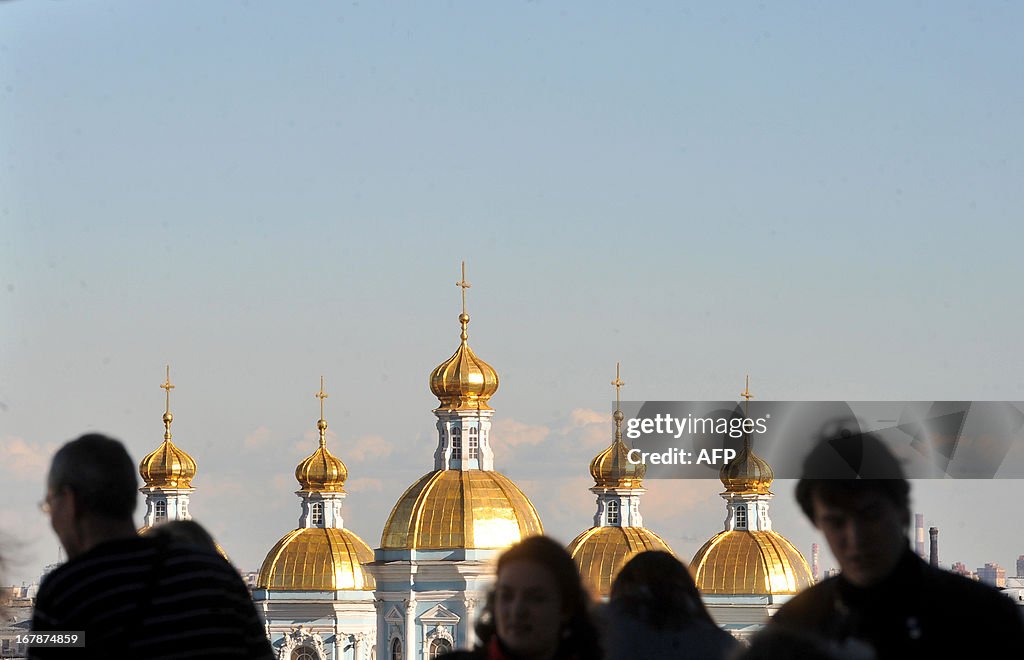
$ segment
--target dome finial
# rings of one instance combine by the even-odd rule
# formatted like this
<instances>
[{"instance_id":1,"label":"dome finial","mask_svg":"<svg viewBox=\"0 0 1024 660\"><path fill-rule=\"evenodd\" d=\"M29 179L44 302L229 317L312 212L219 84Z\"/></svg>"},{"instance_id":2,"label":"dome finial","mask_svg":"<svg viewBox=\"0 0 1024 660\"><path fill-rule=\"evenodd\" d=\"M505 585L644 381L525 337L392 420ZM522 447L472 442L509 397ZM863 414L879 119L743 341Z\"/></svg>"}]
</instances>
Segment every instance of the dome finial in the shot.
<instances>
[{"instance_id":1,"label":"dome finial","mask_svg":"<svg viewBox=\"0 0 1024 660\"><path fill-rule=\"evenodd\" d=\"M466 310L466 290L472 286L466 278L465 262L462 262L462 278L455 284L462 289L463 312L458 316L461 326L461 343L452 356L433 370L430 376L430 389L440 401L439 410L490 410L487 401L498 389L498 375L494 368L475 355L469 346L467 328L470 318Z\"/></svg>"},{"instance_id":2,"label":"dome finial","mask_svg":"<svg viewBox=\"0 0 1024 660\"><path fill-rule=\"evenodd\" d=\"M466 289L471 288L471 283L467 281L466 274L465 261L462 261L461 267L462 273L462 277L460 281L456 282L456 286L461 287L462 303L462 312L459 318L461 326L461 340L465 343L468 339L468 335L467 328L469 320L469 316L467 312L466 299Z\"/></svg>"},{"instance_id":3,"label":"dome finial","mask_svg":"<svg viewBox=\"0 0 1024 660\"><path fill-rule=\"evenodd\" d=\"M320 417L317 422L317 428L319 432L319 446L312 454L301 461L296 468L295 476L303 491L336 492L345 492L343 487L348 475L347 467L341 460L332 454L326 446L326 434L328 427L324 414L324 399L329 398L325 390L324 377L321 375L320 390L313 396L320 400Z\"/></svg>"},{"instance_id":4,"label":"dome finial","mask_svg":"<svg viewBox=\"0 0 1024 660\"><path fill-rule=\"evenodd\" d=\"M173 416L170 411L169 404L170 390L175 388L175 385L171 384L169 376L169 365L166 365L166 379L164 383L160 385L160 388L164 389L166 394L165 403L165 412L162 419L165 427L165 432L164 436L165 440L170 440L172 436L170 429L171 423L173 420Z\"/></svg>"},{"instance_id":5,"label":"dome finial","mask_svg":"<svg viewBox=\"0 0 1024 660\"><path fill-rule=\"evenodd\" d=\"M162 418L165 429L164 440L155 450L142 459L139 466L140 474L147 488L191 488L191 480L196 474L196 464L194 459L183 450L175 446L171 440L172 435L170 429L173 418L169 404L170 390L175 388L169 377L169 366L167 364L165 382L158 387L165 390L165 411Z\"/></svg>"},{"instance_id":6,"label":"dome finial","mask_svg":"<svg viewBox=\"0 0 1024 660\"><path fill-rule=\"evenodd\" d=\"M320 390L314 396L320 400L320 417L317 423L317 427L320 435L320 446L326 446L326 431L328 426L324 416L324 399L328 398L329 395L324 391L324 377L321 375L320 384Z\"/></svg>"},{"instance_id":7,"label":"dome finial","mask_svg":"<svg viewBox=\"0 0 1024 660\"><path fill-rule=\"evenodd\" d=\"M622 439L621 425L624 418L621 408L621 389L625 384L620 375L620 363L616 362L616 379L610 382L616 389L616 409L613 415L615 426L613 442L596 456L590 463L590 472L595 481L595 488L640 488L642 480L646 472L646 467L643 463L635 464L628 460L628 450Z\"/></svg>"},{"instance_id":8,"label":"dome finial","mask_svg":"<svg viewBox=\"0 0 1024 660\"><path fill-rule=\"evenodd\" d=\"M769 493L768 489L774 478L773 471L768 463L754 452L751 443L750 433L745 431L743 437L743 447L732 460L721 468L720 477L728 492L753 493ZM748 408L749 402L754 396L749 389L749 374L746 374L745 389L739 394L744 400L744 418L748 418Z\"/></svg>"}]
</instances>

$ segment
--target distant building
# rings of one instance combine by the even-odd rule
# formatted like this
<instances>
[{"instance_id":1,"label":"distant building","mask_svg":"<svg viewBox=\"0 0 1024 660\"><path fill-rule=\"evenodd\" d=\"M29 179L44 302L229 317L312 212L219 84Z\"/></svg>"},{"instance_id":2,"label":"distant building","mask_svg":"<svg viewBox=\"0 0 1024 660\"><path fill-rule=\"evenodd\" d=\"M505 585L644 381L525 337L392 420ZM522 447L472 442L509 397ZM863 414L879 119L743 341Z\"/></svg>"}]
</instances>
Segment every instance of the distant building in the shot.
<instances>
[{"instance_id":1,"label":"distant building","mask_svg":"<svg viewBox=\"0 0 1024 660\"><path fill-rule=\"evenodd\" d=\"M1006 579L1006 587L1003 593L1010 597L1021 609L1022 616L1024 616L1024 577L1010 577Z\"/></svg>"},{"instance_id":2,"label":"distant building","mask_svg":"<svg viewBox=\"0 0 1024 660\"><path fill-rule=\"evenodd\" d=\"M1017 568L1016 573L1016 577L1020 578L1024 578L1024 555L1020 555L1017 560L1016 565Z\"/></svg>"},{"instance_id":3,"label":"distant building","mask_svg":"<svg viewBox=\"0 0 1024 660\"><path fill-rule=\"evenodd\" d=\"M17 636L24 635L30 631L32 611L30 607L21 607L13 606L0 611L0 659L7 660L22 659L27 657L27 645L23 643L18 643Z\"/></svg>"},{"instance_id":4,"label":"distant building","mask_svg":"<svg viewBox=\"0 0 1024 660\"><path fill-rule=\"evenodd\" d=\"M980 581L998 588L1006 588L1006 573L1005 569L995 563L986 563L984 567L978 568L976 572Z\"/></svg>"},{"instance_id":5,"label":"distant building","mask_svg":"<svg viewBox=\"0 0 1024 660\"><path fill-rule=\"evenodd\" d=\"M963 562L955 562L951 567L951 572L972 579L977 580L978 578L977 574L969 570Z\"/></svg>"}]
</instances>

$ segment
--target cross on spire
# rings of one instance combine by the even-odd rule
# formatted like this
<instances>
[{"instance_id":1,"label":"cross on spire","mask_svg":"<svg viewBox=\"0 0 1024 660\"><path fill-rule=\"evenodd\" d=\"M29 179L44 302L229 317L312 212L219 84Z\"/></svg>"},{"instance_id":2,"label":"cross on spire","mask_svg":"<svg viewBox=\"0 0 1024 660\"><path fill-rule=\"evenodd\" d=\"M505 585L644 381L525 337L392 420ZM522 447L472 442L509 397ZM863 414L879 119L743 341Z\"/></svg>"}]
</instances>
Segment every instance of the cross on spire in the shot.
<instances>
[{"instance_id":1,"label":"cross on spire","mask_svg":"<svg viewBox=\"0 0 1024 660\"><path fill-rule=\"evenodd\" d=\"M324 378L325 377L321 376L320 383L320 390L313 397L320 399L320 419L323 420L324 418L324 399L328 398L329 395L324 391Z\"/></svg>"},{"instance_id":2,"label":"cross on spire","mask_svg":"<svg viewBox=\"0 0 1024 660\"><path fill-rule=\"evenodd\" d=\"M618 361L616 364L616 379L610 382L616 389L616 409L618 410L620 407L620 393L621 387L625 385L625 382L621 380L620 375L620 364Z\"/></svg>"},{"instance_id":3,"label":"cross on spire","mask_svg":"<svg viewBox=\"0 0 1024 660\"><path fill-rule=\"evenodd\" d=\"M160 388L165 390L166 395L165 408L165 413L169 413L169 402L170 390L175 388L175 385L171 384L169 377L169 365L166 365L166 379L164 383L160 385Z\"/></svg>"},{"instance_id":4,"label":"cross on spire","mask_svg":"<svg viewBox=\"0 0 1024 660\"><path fill-rule=\"evenodd\" d=\"M462 261L461 269L462 273L462 279L455 284L462 289L461 296L462 294L462 314L466 315L466 289L471 288L471 283L467 281L466 274L465 261Z\"/></svg>"},{"instance_id":5,"label":"cross on spire","mask_svg":"<svg viewBox=\"0 0 1024 660\"><path fill-rule=\"evenodd\" d=\"M750 399L755 398L749 390L749 374L747 374L745 384L745 390L739 394L745 399L748 403Z\"/></svg>"}]
</instances>

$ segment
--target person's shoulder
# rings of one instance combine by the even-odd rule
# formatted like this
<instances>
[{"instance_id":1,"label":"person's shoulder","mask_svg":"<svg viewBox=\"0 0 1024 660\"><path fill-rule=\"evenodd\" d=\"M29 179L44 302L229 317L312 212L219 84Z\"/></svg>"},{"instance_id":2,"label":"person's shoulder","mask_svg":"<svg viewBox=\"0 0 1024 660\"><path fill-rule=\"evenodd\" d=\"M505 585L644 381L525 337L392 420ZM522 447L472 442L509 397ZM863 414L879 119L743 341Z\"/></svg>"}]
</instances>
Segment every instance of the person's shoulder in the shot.
<instances>
[{"instance_id":1,"label":"person's shoulder","mask_svg":"<svg viewBox=\"0 0 1024 660\"><path fill-rule=\"evenodd\" d=\"M944 601L955 603L969 611L973 608L981 608L985 610L995 609L1013 613L1019 617L1018 606L995 587L948 571L930 566L926 566L926 589L928 596L937 602Z\"/></svg>"},{"instance_id":2,"label":"person's shoulder","mask_svg":"<svg viewBox=\"0 0 1024 660\"><path fill-rule=\"evenodd\" d=\"M815 621L827 619L833 606L835 592L838 582L838 577L830 577L802 591L783 604L771 619L771 623L782 624L809 624Z\"/></svg>"},{"instance_id":3,"label":"person's shoulder","mask_svg":"<svg viewBox=\"0 0 1024 660\"><path fill-rule=\"evenodd\" d=\"M458 650L449 652L439 657L439 660L485 660L486 656L482 649L476 649L472 650Z\"/></svg>"},{"instance_id":4,"label":"person's shoulder","mask_svg":"<svg viewBox=\"0 0 1024 660\"><path fill-rule=\"evenodd\" d=\"M147 561L157 553L152 541L137 537L102 542L78 556L68 560L45 575L41 581L39 591L43 595L52 590L57 590L83 576L93 576L101 565L110 564L121 566L141 559Z\"/></svg>"}]
</instances>

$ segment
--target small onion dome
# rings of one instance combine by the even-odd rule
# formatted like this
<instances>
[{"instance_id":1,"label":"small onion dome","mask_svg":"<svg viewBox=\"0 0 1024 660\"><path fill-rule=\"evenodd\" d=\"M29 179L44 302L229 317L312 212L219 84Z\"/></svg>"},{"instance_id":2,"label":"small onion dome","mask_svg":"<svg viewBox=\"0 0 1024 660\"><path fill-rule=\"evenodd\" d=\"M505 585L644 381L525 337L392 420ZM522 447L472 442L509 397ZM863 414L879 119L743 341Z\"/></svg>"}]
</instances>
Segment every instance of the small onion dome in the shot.
<instances>
[{"instance_id":1,"label":"small onion dome","mask_svg":"<svg viewBox=\"0 0 1024 660\"><path fill-rule=\"evenodd\" d=\"M395 505L383 530L381 549L422 550L445 549L500 549L511 545L527 537L543 534L543 527L534 506L512 481L498 472L478 470L440 470L426 474L408 488Z\"/></svg>"},{"instance_id":2,"label":"small onion dome","mask_svg":"<svg viewBox=\"0 0 1024 660\"><path fill-rule=\"evenodd\" d=\"M347 529L331 528L300 528L290 532L280 539L267 555L260 570L257 583L258 587L274 591L328 591L351 590L368 591L375 589L375 582L372 576L363 570L363 564L374 561L373 552L359 536Z\"/></svg>"},{"instance_id":3,"label":"small onion dome","mask_svg":"<svg viewBox=\"0 0 1024 660\"><path fill-rule=\"evenodd\" d=\"M478 357L469 346L466 330L469 320L469 315L464 313L459 317L463 327L461 344L452 356L433 370L430 376L430 389L440 402L440 409L456 410L473 409L491 410L487 403L498 388L499 380L495 369Z\"/></svg>"},{"instance_id":4,"label":"small onion dome","mask_svg":"<svg viewBox=\"0 0 1024 660\"><path fill-rule=\"evenodd\" d=\"M628 459L628 449L622 441L618 429L616 437L612 444L599 453L590 463L590 472L595 481L596 487L625 488L639 488L647 468L643 463L631 463ZM614 415L617 425L621 423L623 413L617 410Z\"/></svg>"},{"instance_id":5,"label":"small onion dome","mask_svg":"<svg viewBox=\"0 0 1024 660\"><path fill-rule=\"evenodd\" d=\"M633 556L641 552L652 550L672 552L668 544L655 533L643 527L628 527L605 526L589 528L579 535L567 546L567 550L576 563L583 583L587 588L593 598L597 599L609 596L612 583L620 570Z\"/></svg>"},{"instance_id":6,"label":"small onion dome","mask_svg":"<svg viewBox=\"0 0 1024 660\"><path fill-rule=\"evenodd\" d=\"M745 445L737 454L735 458L720 469L720 479L725 486L727 492L767 494L774 477L773 471L768 463L753 452L749 445Z\"/></svg>"},{"instance_id":7,"label":"small onion dome","mask_svg":"<svg viewBox=\"0 0 1024 660\"><path fill-rule=\"evenodd\" d=\"M158 448L141 460L139 467L139 473L146 486L152 488L191 488L191 482L196 472L196 463L189 454L174 445L168 436ZM165 413L165 423L169 423L171 414Z\"/></svg>"},{"instance_id":8,"label":"small onion dome","mask_svg":"<svg viewBox=\"0 0 1024 660\"><path fill-rule=\"evenodd\" d=\"M325 441L321 435L320 446L309 456L302 460L295 469L295 476L300 485L302 490L311 491L344 492L343 486L348 476L347 466L327 449ZM321 419L318 423L321 433L326 432L326 422Z\"/></svg>"},{"instance_id":9,"label":"small onion dome","mask_svg":"<svg viewBox=\"0 0 1024 660\"><path fill-rule=\"evenodd\" d=\"M702 594L746 595L794 594L813 584L810 570L804 558L788 539L774 531L745 531L732 530L720 532L713 537L694 555L691 565L697 587Z\"/></svg>"}]
</instances>

